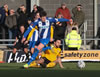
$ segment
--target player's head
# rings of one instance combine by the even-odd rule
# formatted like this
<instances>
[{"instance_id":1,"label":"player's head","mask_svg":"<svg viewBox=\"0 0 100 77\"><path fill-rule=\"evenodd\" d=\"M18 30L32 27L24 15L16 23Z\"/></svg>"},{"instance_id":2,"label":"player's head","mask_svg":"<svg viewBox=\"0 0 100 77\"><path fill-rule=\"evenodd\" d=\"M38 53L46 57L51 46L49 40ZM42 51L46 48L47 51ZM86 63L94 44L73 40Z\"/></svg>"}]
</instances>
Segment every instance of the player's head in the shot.
<instances>
[{"instance_id":1,"label":"player's head","mask_svg":"<svg viewBox=\"0 0 100 77\"><path fill-rule=\"evenodd\" d=\"M59 48L61 44L61 40L59 39L55 39L54 42L54 46L58 48Z\"/></svg>"},{"instance_id":2,"label":"player's head","mask_svg":"<svg viewBox=\"0 0 100 77\"><path fill-rule=\"evenodd\" d=\"M41 18L40 17L40 13L38 12L36 12L35 19Z\"/></svg>"},{"instance_id":3,"label":"player's head","mask_svg":"<svg viewBox=\"0 0 100 77\"><path fill-rule=\"evenodd\" d=\"M47 13L44 11L43 10L40 14L40 17L43 23L44 21L45 23L46 19Z\"/></svg>"}]
</instances>

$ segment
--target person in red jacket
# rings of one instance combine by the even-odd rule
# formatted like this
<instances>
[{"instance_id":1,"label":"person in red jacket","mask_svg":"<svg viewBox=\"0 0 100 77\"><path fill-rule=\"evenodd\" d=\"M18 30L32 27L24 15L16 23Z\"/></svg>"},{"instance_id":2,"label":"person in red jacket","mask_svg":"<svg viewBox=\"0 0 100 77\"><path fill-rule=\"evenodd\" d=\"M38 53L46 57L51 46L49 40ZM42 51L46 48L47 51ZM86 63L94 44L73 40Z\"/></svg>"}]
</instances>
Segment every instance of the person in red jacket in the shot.
<instances>
[{"instance_id":1,"label":"person in red jacket","mask_svg":"<svg viewBox=\"0 0 100 77\"><path fill-rule=\"evenodd\" d=\"M67 8L65 3L62 3L60 9L59 7L56 11L55 17L57 17L57 16L60 12L63 16L64 17L62 18L71 19L71 15L69 9Z\"/></svg>"}]
</instances>

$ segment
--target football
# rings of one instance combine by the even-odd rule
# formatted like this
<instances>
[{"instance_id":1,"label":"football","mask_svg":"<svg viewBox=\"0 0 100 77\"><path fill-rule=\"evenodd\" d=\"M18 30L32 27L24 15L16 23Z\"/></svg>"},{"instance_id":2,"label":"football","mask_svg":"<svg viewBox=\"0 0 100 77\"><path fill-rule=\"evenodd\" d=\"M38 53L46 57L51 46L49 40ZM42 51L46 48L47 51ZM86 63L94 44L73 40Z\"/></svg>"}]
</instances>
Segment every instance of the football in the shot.
<instances>
[{"instance_id":1,"label":"football","mask_svg":"<svg viewBox=\"0 0 100 77\"><path fill-rule=\"evenodd\" d=\"M85 62L83 61L78 61L78 64L77 64L80 69L84 68L85 66Z\"/></svg>"}]
</instances>

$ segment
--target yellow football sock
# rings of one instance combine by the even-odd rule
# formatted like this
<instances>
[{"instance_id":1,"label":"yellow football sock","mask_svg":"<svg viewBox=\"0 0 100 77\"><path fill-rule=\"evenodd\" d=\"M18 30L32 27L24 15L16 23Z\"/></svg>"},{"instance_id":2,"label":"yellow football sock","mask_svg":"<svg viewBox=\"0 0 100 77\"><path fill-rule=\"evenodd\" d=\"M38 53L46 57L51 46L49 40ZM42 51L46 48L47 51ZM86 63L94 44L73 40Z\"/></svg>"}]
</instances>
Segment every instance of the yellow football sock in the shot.
<instances>
[{"instance_id":1,"label":"yellow football sock","mask_svg":"<svg viewBox=\"0 0 100 77\"><path fill-rule=\"evenodd\" d=\"M48 68L53 67L57 64L53 62L49 62L51 63L47 64L46 68L47 67Z\"/></svg>"},{"instance_id":2,"label":"yellow football sock","mask_svg":"<svg viewBox=\"0 0 100 77\"><path fill-rule=\"evenodd\" d=\"M31 67L36 67L37 65L36 61L34 61L28 66Z\"/></svg>"}]
</instances>

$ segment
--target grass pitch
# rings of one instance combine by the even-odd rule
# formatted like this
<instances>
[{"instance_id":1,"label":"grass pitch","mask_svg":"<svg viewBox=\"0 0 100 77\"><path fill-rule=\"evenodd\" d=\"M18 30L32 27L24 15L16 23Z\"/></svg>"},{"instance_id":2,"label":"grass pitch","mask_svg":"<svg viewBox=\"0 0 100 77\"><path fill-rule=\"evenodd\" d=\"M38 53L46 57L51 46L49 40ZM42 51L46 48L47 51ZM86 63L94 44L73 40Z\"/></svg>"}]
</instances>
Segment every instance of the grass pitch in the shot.
<instances>
[{"instance_id":1,"label":"grass pitch","mask_svg":"<svg viewBox=\"0 0 100 77\"><path fill-rule=\"evenodd\" d=\"M84 62L86 63L86 67L82 69L80 69L77 67L77 63L75 62L69 62L67 63L63 63L64 68L62 69L58 66L60 65L56 65L56 67L52 68L33 68L23 69L22 66L26 63L0 63L0 76L6 77L10 76L11 77L11 76L15 77L19 77L17 76L22 77L27 77L42 76L40 77L44 76L48 77L48 76L52 77L50 76L55 76L57 77L58 74L58 77L61 77L66 75L71 77L72 76L77 75L75 74L81 75L86 77L85 75L90 74L88 77L93 76L98 77L98 73L100 76L99 72L100 74L100 63L98 62L99 63L91 62Z\"/></svg>"}]
</instances>

